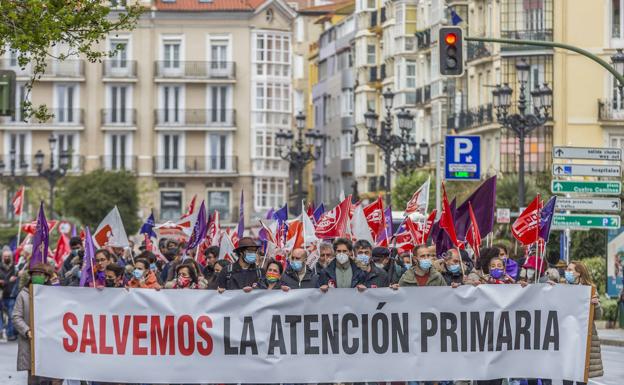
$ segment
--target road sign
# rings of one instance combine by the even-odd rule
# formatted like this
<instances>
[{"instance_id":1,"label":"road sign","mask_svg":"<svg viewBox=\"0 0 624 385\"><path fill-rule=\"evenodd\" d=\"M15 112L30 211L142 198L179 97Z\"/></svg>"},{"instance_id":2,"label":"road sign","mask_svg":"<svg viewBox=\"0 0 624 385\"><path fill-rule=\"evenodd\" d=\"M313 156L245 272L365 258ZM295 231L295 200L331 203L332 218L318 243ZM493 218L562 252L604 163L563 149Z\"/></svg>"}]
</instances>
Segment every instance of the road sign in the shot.
<instances>
[{"instance_id":1,"label":"road sign","mask_svg":"<svg viewBox=\"0 0 624 385\"><path fill-rule=\"evenodd\" d=\"M621 161L622 157L622 150L618 148L599 148L577 147L553 147L553 159L583 159L600 160Z\"/></svg>"},{"instance_id":2,"label":"road sign","mask_svg":"<svg viewBox=\"0 0 624 385\"><path fill-rule=\"evenodd\" d=\"M445 176L447 180L480 180L480 136L448 136L447 134L445 144Z\"/></svg>"},{"instance_id":3,"label":"road sign","mask_svg":"<svg viewBox=\"0 0 624 385\"><path fill-rule=\"evenodd\" d=\"M509 208L497 208L496 213L497 224L498 223L510 223L511 213Z\"/></svg>"},{"instance_id":4,"label":"road sign","mask_svg":"<svg viewBox=\"0 0 624 385\"><path fill-rule=\"evenodd\" d=\"M604 181L561 181L553 180L551 183L551 191L554 193L573 193L591 195L621 195L621 182L617 181L616 182Z\"/></svg>"},{"instance_id":5,"label":"road sign","mask_svg":"<svg viewBox=\"0 0 624 385\"><path fill-rule=\"evenodd\" d=\"M585 176L608 177L621 177L621 167L618 165L598 165L576 164L552 164L552 174L556 176Z\"/></svg>"},{"instance_id":6,"label":"road sign","mask_svg":"<svg viewBox=\"0 0 624 385\"><path fill-rule=\"evenodd\" d=\"M619 198L569 198L557 197L555 208L558 210L563 210L606 211L619 212L621 209L621 202Z\"/></svg>"},{"instance_id":7,"label":"road sign","mask_svg":"<svg viewBox=\"0 0 624 385\"><path fill-rule=\"evenodd\" d=\"M553 217L552 227L556 229L564 229L573 228L587 229L591 228L600 229L618 229L620 226L620 217L617 215L610 215L572 214L568 215L558 214L554 214Z\"/></svg>"}]
</instances>

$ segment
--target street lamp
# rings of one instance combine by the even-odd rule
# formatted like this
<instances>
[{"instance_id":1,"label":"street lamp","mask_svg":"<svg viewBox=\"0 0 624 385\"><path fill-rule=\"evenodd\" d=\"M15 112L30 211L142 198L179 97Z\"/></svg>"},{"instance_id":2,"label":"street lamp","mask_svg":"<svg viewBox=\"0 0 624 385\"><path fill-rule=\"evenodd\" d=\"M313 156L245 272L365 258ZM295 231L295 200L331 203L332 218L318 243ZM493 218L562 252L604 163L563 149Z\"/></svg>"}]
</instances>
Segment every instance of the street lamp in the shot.
<instances>
[{"instance_id":1,"label":"street lamp","mask_svg":"<svg viewBox=\"0 0 624 385\"><path fill-rule=\"evenodd\" d=\"M423 166L426 162L421 151L428 153L428 144L423 140L420 144L413 140L410 135L414 127L414 115L402 108L397 115L398 124L400 131L401 144L399 154L399 158L393 162L392 167L399 173L405 174Z\"/></svg>"},{"instance_id":2,"label":"street lamp","mask_svg":"<svg viewBox=\"0 0 624 385\"><path fill-rule=\"evenodd\" d=\"M525 158L525 150L524 146L526 137L529 133L549 120L549 111L552 107L552 92L547 83L537 86L530 94L532 99L533 109L533 113L526 113L527 106L526 91L526 86L529 79L530 70L530 66L525 59L521 59L516 65L517 76L519 85L519 93L517 105L518 113L512 114L508 114L511 107L511 97L514 92L506 82L503 86L497 85L493 92L493 101L498 122L504 127L510 129L518 136L519 142L519 207L524 207L525 203L525 188L524 184Z\"/></svg>"},{"instance_id":3,"label":"street lamp","mask_svg":"<svg viewBox=\"0 0 624 385\"><path fill-rule=\"evenodd\" d=\"M303 200L303 170L307 164L319 158L322 146L325 136L318 131L309 131L304 133L306 122L306 116L300 111L296 117L297 140L292 132L285 132L281 130L276 135L276 144L279 149L279 154L281 158L289 162L290 168L294 169L297 174L298 184L297 197L298 195L297 213L300 209L299 205Z\"/></svg>"},{"instance_id":4,"label":"street lamp","mask_svg":"<svg viewBox=\"0 0 624 385\"><path fill-rule=\"evenodd\" d=\"M47 180L50 186L49 201L49 207L50 219L54 218L53 204L54 200L54 190L57 182L66 175L69 164L69 155L66 150L61 150L59 156L59 167L55 169L54 162L54 152L56 148L57 138L51 133L48 139L50 150L50 163L48 169L43 169L45 156L41 150L38 150L34 157L35 159L35 165L39 176Z\"/></svg>"}]
</instances>

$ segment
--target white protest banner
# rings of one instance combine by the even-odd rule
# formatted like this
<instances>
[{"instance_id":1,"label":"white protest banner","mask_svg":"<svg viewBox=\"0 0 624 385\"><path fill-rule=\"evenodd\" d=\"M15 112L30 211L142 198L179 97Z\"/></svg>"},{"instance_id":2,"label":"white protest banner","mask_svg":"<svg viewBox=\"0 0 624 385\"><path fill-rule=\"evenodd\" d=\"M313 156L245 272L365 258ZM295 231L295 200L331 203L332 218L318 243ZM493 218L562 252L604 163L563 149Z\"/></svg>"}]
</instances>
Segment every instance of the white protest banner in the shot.
<instances>
[{"instance_id":1,"label":"white protest banner","mask_svg":"<svg viewBox=\"0 0 624 385\"><path fill-rule=\"evenodd\" d=\"M388 288L369 289L362 293L349 289L331 289L326 295L315 289L292 290L288 292L256 290L250 293L188 290L102 289L34 285L34 374L47 377L112 382L148 383L257 383L362 382L512 378L547 378L586 381L585 374L591 291L588 286L548 285L496 285L464 286L456 289L435 287L404 288L394 291Z\"/></svg>"}]
</instances>

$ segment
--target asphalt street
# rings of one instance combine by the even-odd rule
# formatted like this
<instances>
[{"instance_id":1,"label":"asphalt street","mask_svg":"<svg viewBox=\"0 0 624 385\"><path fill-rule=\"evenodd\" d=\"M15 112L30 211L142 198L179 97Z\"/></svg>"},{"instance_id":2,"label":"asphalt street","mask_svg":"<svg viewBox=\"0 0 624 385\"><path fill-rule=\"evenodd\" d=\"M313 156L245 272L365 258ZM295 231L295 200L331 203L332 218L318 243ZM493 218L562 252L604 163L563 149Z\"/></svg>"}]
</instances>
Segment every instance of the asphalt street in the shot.
<instances>
[{"instance_id":1,"label":"asphalt street","mask_svg":"<svg viewBox=\"0 0 624 385\"><path fill-rule=\"evenodd\" d=\"M590 380L589 385L624 385L624 347L603 346L602 351L603 364L605 369L605 376ZM13 342L0 341L0 384L5 385L26 385L27 381L26 372L16 372L16 362L17 344ZM558 385L561 383L557 381L552 385Z\"/></svg>"}]
</instances>

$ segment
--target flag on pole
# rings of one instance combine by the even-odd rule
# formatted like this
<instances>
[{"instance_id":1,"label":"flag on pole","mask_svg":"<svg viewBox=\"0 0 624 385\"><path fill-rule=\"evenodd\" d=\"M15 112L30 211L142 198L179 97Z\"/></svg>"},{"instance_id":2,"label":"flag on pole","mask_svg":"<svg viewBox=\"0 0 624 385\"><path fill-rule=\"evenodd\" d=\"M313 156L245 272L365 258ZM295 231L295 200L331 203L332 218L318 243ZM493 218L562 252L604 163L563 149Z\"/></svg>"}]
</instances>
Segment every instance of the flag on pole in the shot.
<instances>
[{"instance_id":1,"label":"flag on pole","mask_svg":"<svg viewBox=\"0 0 624 385\"><path fill-rule=\"evenodd\" d=\"M351 230L352 234L357 241L361 239L366 240L373 246L374 242L369 225L368 226L367 218L364 212L362 205L358 205L355 209L353 216L351 220Z\"/></svg>"},{"instance_id":2,"label":"flag on pole","mask_svg":"<svg viewBox=\"0 0 624 385\"><path fill-rule=\"evenodd\" d=\"M157 236L153 229L155 226L155 221L153 213L151 213L142 226L139 232L141 234L146 234L148 237L153 238L157 238Z\"/></svg>"},{"instance_id":3,"label":"flag on pole","mask_svg":"<svg viewBox=\"0 0 624 385\"><path fill-rule=\"evenodd\" d=\"M468 232L466 236L466 240L469 244L477 257L480 257L479 249L482 241L481 236L479 229L471 203L469 201L469 211L471 222Z\"/></svg>"},{"instance_id":4,"label":"flag on pole","mask_svg":"<svg viewBox=\"0 0 624 385\"><path fill-rule=\"evenodd\" d=\"M239 207L239 219L238 223L237 232L238 239L240 239L243 237L244 233L245 224L244 223L244 192L241 188L240 202Z\"/></svg>"},{"instance_id":5,"label":"flag on pole","mask_svg":"<svg viewBox=\"0 0 624 385\"><path fill-rule=\"evenodd\" d=\"M308 215L302 215L303 231L303 236L304 246L308 246L314 244L318 242L318 238L316 237L314 225L312 221Z\"/></svg>"},{"instance_id":6,"label":"flag on pole","mask_svg":"<svg viewBox=\"0 0 624 385\"><path fill-rule=\"evenodd\" d=\"M67 235L61 232L57 244L53 257L57 268L61 266L63 262L65 257L71 252L70 244Z\"/></svg>"},{"instance_id":7,"label":"flag on pole","mask_svg":"<svg viewBox=\"0 0 624 385\"><path fill-rule=\"evenodd\" d=\"M422 244L426 244L430 235L431 234L433 225L436 217L437 212L438 211L434 209L429 215L425 222L424 223L422 231L423 235L422 238Z\"/></svg>"},{"instance_id":8,"label":"flag on pole","mask_svg":"<svg viewBox=\"0 0 624 385\"><path fill-rule=\"evenodd\" d=\"M366 220L374 239L378 239L381 233L386 231L385 230L386 225L382 197L377 197L379 198L372 203L363 208L363 212L366 217Z\"/></svg>"},{"instance_id":9,"label":"flag on pole","mask_svg":"<svg viewBox=\"0 0 624 385\"><path fill-rule=\"evenodd\" d=\"M539 216L538 212L540 208L539 194L520 215L512 225L511 230L513 236L524 245L528 245L534 243L538 240L539 232Z\"/></svg>"},{"instance_id":10,"label":"flag on pole","mask_svg":"<svg viewBox=\"0 0 624 385\"><path fill-rule=\"evenodd\" d=\"M348 225L351 206L351 196L347 196L338 206L322 215L316 225L315 233L317 237L322 239L342 237L345 233Z\"/></svg>"},{"instance_id":11,"label":"flag on pole","mask_svg":"<svg viewBox=\"0 0 624 385\"><path fill-rule=\"evenodd\" d=\"M410 217L409 216L405 219L404 223L405 227L410 233L412 237L415 246L416 245L423 244L423 233L417 228L416 224L412 221Z\"/></svg>"},{"instance_id":12,"label":"flag on pole","mask_svg":"<svg viewBox=\"0 0 624 385\"><path fill-rule=\"evenodd\" d=\"M194 195L191 201L187 207L187 208L186 212L182 215L180 219L186 218L192 216L195 210L196 200L197 196L195 195Z\"/></svg>"},{"instance_id":13,"label":"flag on pole","mask_svg":"<svg viewBox=\"0 0 624 385\"><path fill-rule=\"evenodd\" d=\"M442 182L443 198L443 202L442 213L440 218L439 223L440 228L446 232L452 243L456 247L463 247L458 240L456 234L454 220L450 205L449 204L445 188L445 184Z\"/></svg>"},{"instance_id":14,"label":"flag on pole","mask_svg":"<svg viewBox=\"0 0 624 385\"><path fill-rule=\"evenodd\" d=\"M314 210L313 217L315 222L317 222L324 213L325 211L324 204L322 203Z\"/></svg>"},{"instance_id":15,"label":"flag on pole","mask_svg":"<svg viewBox=\"0 0 624 385\"><path fill-rule=\"evenodd\" d=\"M430 186L430 176L425 183L413 194L412 198L408 201L405 213L409 215L410 214L417 212L422 215L426 215L428 207L429 196Z\"/></svg>"},{"instance_id":16,"label":"flag on pole","mask_svg":"<svg viewBox=\"0 0 624 385\"><path fill-rule=\"evenodd\" d=\"M88 286L95 287L96 283L102 285L104 272L98 272L98 276L96 277L96 272L95 247L93 238L91 235L88 225L85 229L85 240L84 244L85 248L84 255L84 260L80 278L80 287ZM97 282L94 282L95 277Z\"/></svg>"},{"instance_id":17,"label":"flag on pole","mask_svg":"<svg viewBox=\"0 0 624 385\"><path fill-rule=\"evenodd\" d=\"M453 8L450 8L451 21L452 25L456 26L456 25L460 24L463 20L456 12Z\"/></svg>"},{"instance_id":18,"label":"flag on pole","mask_svg":"<svg viewBox=\"0 0 624 385\"><path fill-rule=\"evenodd\" d=\"M220 214L216 209L213 214L209 223L207 231L206 236L210 241L210 246L219 246L221 238L220 235L221 231L220 226Z\"/></svg>"},{"instance_id":19,"label":"flag on pole","mask_svg":"<svg viewBox=\"0 0 624 385\"><path fill-rule=\"evenodd\" d=\"M548 242L549 238L550 230L555 208L557 196L552 196L549 200L544 206L540 213L539 237L545 241L543 242Z\"/></svg>"},{"instance_id":20,"label":"flag on pole","mask_svg":"<svg viewBox=\"0 0 624 385\"><path fill-rule=\"evenodd\" d=\"M194 225L192 234L188 241L185 253L194 248L198 246L200 242L204 241L206 237L207 229L207 225L206 214L205 203L202 199L199 209L198 215Z\"/></svg>"},{"instance_id":21,"label":"flag on pole","mask_svg":"<svg viewBox=\"0 0 624 385\"><path fill-rule=\"evenodd\" d=\"M288 208L286 203L284 206L273 213L273 219L277 220L279 224L285 223L288 218Z\"/></svg>"},{"instance_id":22,"label":"flag on pole","mask_svg":"<svg viewBox=\"0 0 624 385\"><path fill-rule=\"evenodd\" d=\"M43 201L41 202L36 224L36 227L33 240L32 256L31 257L29 266L32 267L39 263L47 263L49 239L49 234L48 223L45 217Z\"/></svg>"},{"instance_id":23,"label":"flag on pole","mask_svg":"<svg viewBox=\"0 0 624 385\"><path fill-rule=\"evenodd\" d=\"M116 205L105 217L100 224L93 235L94 247L101 248L106 246L124 248L129 247L129 243L121 217Z\"/></svg>"},{"instance_id":24,"label":"flag on pole","mask_svg":"<svg viewBox=\"0 0 624 385\"><path fill-rule=\"evenodd\" d=\"M234 264L238 259L234 251L234 246L226 233L222 232L221 236L218 260L228 260Z\"/></svg>"},{"instance_id":25,"label":"flag on pole","mask_svg":"<svg viewBox=\"0 0 624 385\"><path fill-rule=\"evenodd\" d=\"M25 187L21 186L15 194L12 199L13 212L15 216L19 216L22 214L23 210Z\"/></svg>"},{"instance_id":26,"label":"flag on pole","mask_svg":"<svg viewBox=\"0 0 624 385\"><path fill-rule=\"evenodd\" d=\"M492 232L495 221L496 197L496 189L497 177L493 176L484 181L457 209L456 215L454 215L457 235L459 239L465 239L471 222L470 219L468 203L471 204L482 237Z\"/></svg>"}]
</instances>

